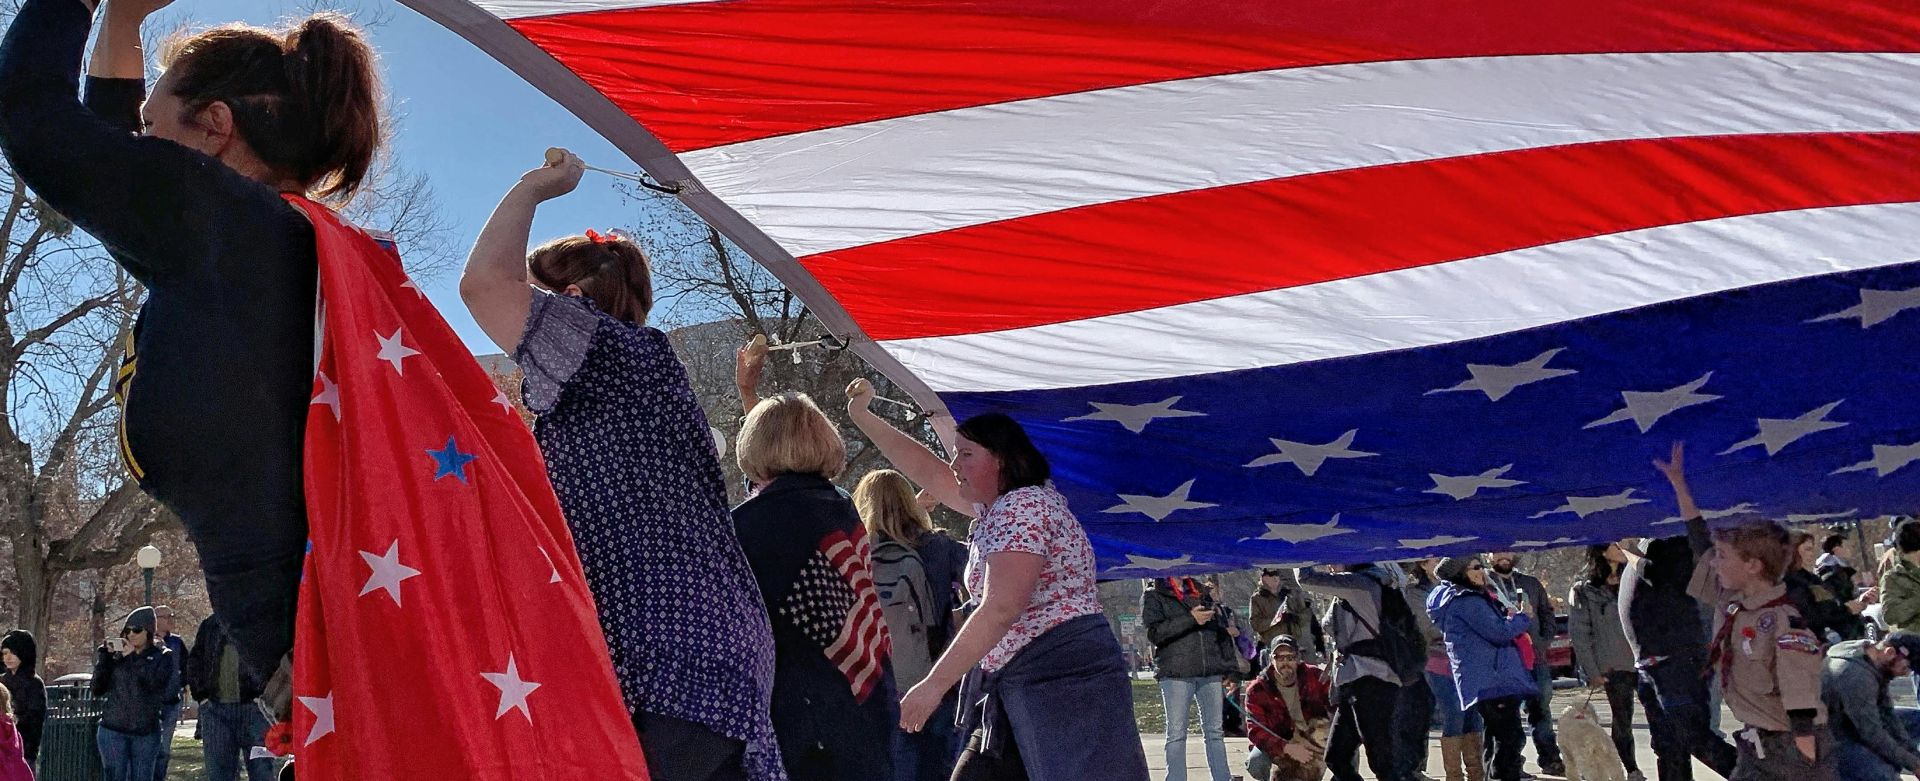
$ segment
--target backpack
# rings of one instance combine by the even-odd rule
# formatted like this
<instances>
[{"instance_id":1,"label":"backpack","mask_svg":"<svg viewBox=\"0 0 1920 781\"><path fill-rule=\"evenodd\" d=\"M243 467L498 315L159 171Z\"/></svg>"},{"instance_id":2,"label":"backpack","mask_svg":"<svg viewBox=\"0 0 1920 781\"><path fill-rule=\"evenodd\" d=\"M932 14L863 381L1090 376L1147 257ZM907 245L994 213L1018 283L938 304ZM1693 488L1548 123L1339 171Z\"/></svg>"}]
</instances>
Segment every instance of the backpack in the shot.
<instances>
[{"instance_id":1,"label":"backpack","mask_svg":"<svg viewBox=\"0 0 1920 781\"><path fill-rule=\"evenodd\" d=\"M1424 678L1427 657L1426 643L1401 589L1381 584L1381 626L1374 627L1343 601L1342 606L1353 618L1374 635L1373 639L1351 644L1350 648L1340 649L1350 654L1383 660L1403 684Z\"/></svg>"},{"instance_id":2,"label":"backpack","mask_svg":"<svg viewBox=\"0 0 1920 781\"><path fill-rule=\"evenodd\" d=\"M911 547L895 540L885 540L875 545L870 552L871 569L876 591L891 638L891 654L894 681L898 691L904 692L925 678L935 662L931 631L932 623L938 619L922 557Z\"/></svg>"}]
</instances>

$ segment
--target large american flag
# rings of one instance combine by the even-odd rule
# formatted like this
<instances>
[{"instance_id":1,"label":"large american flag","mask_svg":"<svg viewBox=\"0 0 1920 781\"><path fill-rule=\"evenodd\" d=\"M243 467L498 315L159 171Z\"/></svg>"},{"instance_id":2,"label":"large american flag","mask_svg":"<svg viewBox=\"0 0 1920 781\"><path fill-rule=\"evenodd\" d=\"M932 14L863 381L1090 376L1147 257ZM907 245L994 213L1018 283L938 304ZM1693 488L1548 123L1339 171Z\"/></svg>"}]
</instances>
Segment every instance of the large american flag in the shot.
<instances>
[{"instance_id":1,"label":"large american flag","mask_svg":"<svg viewBox=\"0 0 1920 781\"><path fill-rule=\"evenodd\" d=\"M803 296L826 323L933 412L1007 411L1027 424L1094 540L1105 574L1141 576L1263 563L1359 560L1488 548L1540 548L1670 529L1671 498L1647 463L1677 439L1689 441L1699 495L1715 513L1838 521L1916 508L1920 482L1920 13L1911 0L1187 0L1183 2L833 0L407 0L484 48L582 117Z\"/></svg>"}]
</instances>

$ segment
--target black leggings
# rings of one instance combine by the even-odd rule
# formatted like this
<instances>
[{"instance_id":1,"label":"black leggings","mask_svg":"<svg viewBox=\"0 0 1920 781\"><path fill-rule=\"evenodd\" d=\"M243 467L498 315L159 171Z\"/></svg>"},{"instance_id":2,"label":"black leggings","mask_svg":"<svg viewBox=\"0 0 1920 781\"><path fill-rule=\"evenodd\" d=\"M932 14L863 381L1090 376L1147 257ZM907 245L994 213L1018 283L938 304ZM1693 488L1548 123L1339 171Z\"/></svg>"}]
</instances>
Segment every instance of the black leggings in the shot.
<instances>
[{"instance_id":1,"label":"black leggings","mask_svg":"<svg viewBox=\"0 0 1920 781\"><path fill-rule=\"evenodd\" d=\"M1609 706L1611 736L1624 768L1629 772L1638 772L1632 730L1634 696L1638 686L1638 673L1630 671L1616 671L1605 675L1605 690Z\"/></svg>"},{"instance_id":2,"label":"black leggings","mask_svg":"<svg viewBox=\"0 0 1920 781\"><path fill-rule=\"evenodd\" d=\"M1334 694L1334 717L1326 754L1326 763L1336 781L1361 781L1355 762L1357 750L1364 746L1369 766L1376 778L1389 779L1396 778L1394 717L1401 687L1370 676L1339 685Z\"/></svg>"},{"instance_id":3,"label":"black leggings","mask_svg":"<svg viewBox=\"0 0 1920 781\"><path fill-rule=\"evenodd\" d=\"M1484 721L1486 740L1485 754L1488 759L1489 778L1499 781L1518 781L1522 778L1523 752L1526 741L1526 731L1522 728L1521 715L1524 697L1507 697L1493 700L1480 700L1475 706Z\"/></svg>"}]
</instances>

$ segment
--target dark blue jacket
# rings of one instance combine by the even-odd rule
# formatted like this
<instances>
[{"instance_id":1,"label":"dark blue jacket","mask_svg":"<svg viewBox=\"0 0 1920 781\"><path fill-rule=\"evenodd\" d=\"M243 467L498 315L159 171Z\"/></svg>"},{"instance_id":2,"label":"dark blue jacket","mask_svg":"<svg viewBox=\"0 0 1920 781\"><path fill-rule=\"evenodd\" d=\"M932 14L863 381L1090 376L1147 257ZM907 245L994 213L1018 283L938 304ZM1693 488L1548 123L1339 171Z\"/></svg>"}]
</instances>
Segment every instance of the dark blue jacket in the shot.
<instances>
[{"instance_id":1,"label":"dark blue jacket","mask_svg":"<svg viewBox=\"0 0 1920 781\"><path fill-rule=\"evenodd\" d=\"M1456 684L1464 707L1471 707L1480 701L1515 696L1535 696L1538 690L1535 678L1522 661L1515 639L1530 629L1531 619L1526 613L1504 617L1496 601L1485 590L1464 588L1452 583L1443 583L1430 594L1427 607L1430 616L1443 633Z\"/></svg>"}]
</instances>

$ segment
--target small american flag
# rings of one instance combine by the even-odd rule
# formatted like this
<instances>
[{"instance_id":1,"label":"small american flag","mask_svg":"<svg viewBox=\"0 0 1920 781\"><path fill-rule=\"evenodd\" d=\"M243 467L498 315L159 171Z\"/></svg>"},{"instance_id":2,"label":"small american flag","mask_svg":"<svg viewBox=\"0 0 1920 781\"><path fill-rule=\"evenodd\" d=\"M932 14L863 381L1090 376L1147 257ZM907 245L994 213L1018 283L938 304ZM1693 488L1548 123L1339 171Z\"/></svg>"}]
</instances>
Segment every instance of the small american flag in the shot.
<instances>
[{"instance_id":1,"label":"small american flag","mask_svg":"<svg viewBox=\"0 0 1920 781\"><path fill-rule=\"evenodd\" d=\"M828 657L846 677L857 702L865 703L884 673L884 663L890 651L889 636L874 588L868 561L869 545L863 531L855 531L853 535L837 531L821 539L820 547L804 565L796 587L784 601L781 612L825 650Z\"/></svg>"}]
</instances>

